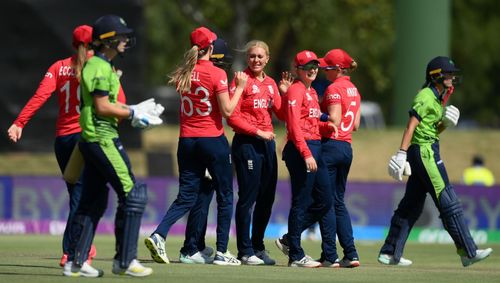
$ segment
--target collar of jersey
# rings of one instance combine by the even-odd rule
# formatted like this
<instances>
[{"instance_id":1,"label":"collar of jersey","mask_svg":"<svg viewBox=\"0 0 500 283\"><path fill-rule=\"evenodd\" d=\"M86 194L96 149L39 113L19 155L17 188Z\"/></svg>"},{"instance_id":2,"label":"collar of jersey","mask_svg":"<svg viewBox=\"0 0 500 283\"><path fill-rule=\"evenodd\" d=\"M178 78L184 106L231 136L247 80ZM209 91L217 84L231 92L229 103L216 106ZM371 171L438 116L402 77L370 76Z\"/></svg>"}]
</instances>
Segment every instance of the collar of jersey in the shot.
<instances>
[{"instance_id":1,"label":"collar of jersey","mask_svg":"<svg viewBox=\"0 0 500 283\"><path fill-rule=\"evenodd\" d=\"M95 52L95 56L96 56L111 64L112 66L112 63L103 53L99 52Z\"/></svg>"}]
</instances>

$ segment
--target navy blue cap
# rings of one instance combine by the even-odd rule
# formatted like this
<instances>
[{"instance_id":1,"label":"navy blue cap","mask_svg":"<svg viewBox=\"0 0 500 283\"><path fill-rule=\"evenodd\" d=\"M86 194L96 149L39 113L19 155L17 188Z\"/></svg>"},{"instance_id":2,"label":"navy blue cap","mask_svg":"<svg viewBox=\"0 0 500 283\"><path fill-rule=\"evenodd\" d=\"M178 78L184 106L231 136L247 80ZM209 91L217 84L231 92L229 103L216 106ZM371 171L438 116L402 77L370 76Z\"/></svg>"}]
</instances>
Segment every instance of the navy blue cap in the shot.
<instances>
[{"instance_id":1,"label":"navy blue cap","mask_svg":"<svg viewBox=\"0 0 500 283\"><path fill-rule=\"evenodd\" d=\"M232 59L232 57L229 51L227 44L223 39L219 38L217 38L213 43L214 48L213 49L212 55L210 57L211 60L220 60L227 61Z\"/></svg>"},{"instance_id":2,"label":"navy blue cap","mask_svg":"<svg viewBox=\"0 0 500 283\"><path fill-rule=\"evenodd\" d=\"M133 29L128 28L126 23L121 17L114 15L105 15L96 20L93 26L93 30L92 35L93 40L100 40L112 37L118 35L129 35L133 33Z\"/></svg>"},{"instance_id":3,"label":"navy blue cap","mask_svg":"<svg viewBox=\"0 0 500 283\"><path fill-rule=\"evenodd\" d=\"M426 71L426 75L432 75L442 73L451 73L458 72L461 70L456 67L454 62L448 57L443 56L439 56L434 58L428 63Z\"/></svg>"}]
</instances>

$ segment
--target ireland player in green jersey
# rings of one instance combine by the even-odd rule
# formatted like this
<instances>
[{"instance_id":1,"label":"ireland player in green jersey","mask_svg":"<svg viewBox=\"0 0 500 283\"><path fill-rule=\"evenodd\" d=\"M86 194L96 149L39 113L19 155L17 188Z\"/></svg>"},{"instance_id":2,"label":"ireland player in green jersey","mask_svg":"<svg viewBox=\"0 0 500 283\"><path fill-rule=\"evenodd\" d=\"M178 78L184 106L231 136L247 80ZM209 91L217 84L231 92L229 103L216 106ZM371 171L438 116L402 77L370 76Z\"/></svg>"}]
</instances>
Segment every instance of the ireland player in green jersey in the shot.
<instances>
[{"instance_id":1,"label":"ireland player in green jersey","mask_svg":"<svg viewBox=\"0 0 500 283\"><path fill-rule=\"evenodd\" d=\"M408 266L413 262L402 257L405 243L412 228L422 212L427 193L429 193L439 211L444 227L454 241L459 256L464 267L484 259L490 255L492 249L478 249L465 222L462 206L452 186L449 182L446 170L439 151L439 134L447 128L456 126L460 113L458 109L452 105L446 106L446 102L453 89L453 83L457 77L458 70L452 60L447 57L440 56L433 59L428 63L426 71L426 81L423 87L414 99L412 107L409 112L410 117L401 142L400 149L391 159L389 163L389 174L397 180L402 181L403 174L409 176L406 186L405 194L393 215L388 235L378 257L378 261L382 264Z\"/></svg>"},{"instance_id":2,"label":"ireland player in green jersey","mask_svg":"<svg viewBox=\"0 0 500 283\"><path fill-rule=\"evenodd\" d=\"M123 19L114 15L108 15L100 18L94 23L92 36L95 55L87 61L82 71L81 88L81 105L80 124L82 131L79 147L86 164L82 178L83 189L80 202L72 223L70 248L67 262L64 267L63 275L74 277L101 277L104 271L93 268L86 260L89 248L93 240L96 228L107 207L108 197L108 182L117 194L118 201L115 222L116 253L113 260L112 273L139 277L151 275L153 269L143 266L137 259L137 243L141 220L147 201L147 185L136 182L129 159L119 138L117 128L119 119L132 119L132 126L143 127L161 124L160 115L163 109L151 99L137 105L129 106L116 102L120 85L117 74L112 64L113 59L131 44L133 31L128 27Z\"/></svg>"}]
</instances>

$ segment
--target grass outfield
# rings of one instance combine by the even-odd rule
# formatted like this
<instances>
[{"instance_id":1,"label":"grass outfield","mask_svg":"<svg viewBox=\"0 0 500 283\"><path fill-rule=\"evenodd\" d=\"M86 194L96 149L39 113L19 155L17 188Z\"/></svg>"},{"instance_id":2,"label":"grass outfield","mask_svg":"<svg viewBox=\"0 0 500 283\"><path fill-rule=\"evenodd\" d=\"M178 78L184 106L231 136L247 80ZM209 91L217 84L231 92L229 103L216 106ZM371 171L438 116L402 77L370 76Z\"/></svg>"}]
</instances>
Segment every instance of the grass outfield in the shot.
<instances>
[{"instance_id":1,"label":"grass outfield","mask_svg":"<svg viewBox=\"0 0 500 283\"><path fill-rule=\"evenodd\" d=\"M95 240L97 248L97 257L92 265L105 271L104 278L95 279L99 282L117 282L121 280L141 280L141 282L194 282L198 283L225 282L237 283L252 282L266 283L271 282L435 282L471 283L476 282L500 282L500 245L493 245L494 253L485 261L466 268L462 267L452 245L408 244L404 255L415 262L411 267L383 266L375 261L381 242L367 242L357 243L362 266L355 269L329 269L325 268L313 269L290 268L286 267L287 260L271 242L267 243L270 253L278 262L278 266L247 266L231 267L208 265L190 265L178 263L178 251L182 242L182 238L169 238L166 243L172 263L168 265L155 264L150 260L149 253L141 242L145 237L141 237L139 245L139 259L146 265L154 268L153 276L141 279L135 279L114 275L110 272L114 246L114 237L98 235ZM0 282L85 282L89 282L93 279L79 278L66 278L62 276L62 270L58 265L60 253L60 236L34 235L0 235ZM308 254L316 257L319 253L319 242L304 241L303 246ZM230 251L236 252L235 243L231 240ZM213 245L214 239L209 239L207 243Z\"/></svg>"}]
</instances>

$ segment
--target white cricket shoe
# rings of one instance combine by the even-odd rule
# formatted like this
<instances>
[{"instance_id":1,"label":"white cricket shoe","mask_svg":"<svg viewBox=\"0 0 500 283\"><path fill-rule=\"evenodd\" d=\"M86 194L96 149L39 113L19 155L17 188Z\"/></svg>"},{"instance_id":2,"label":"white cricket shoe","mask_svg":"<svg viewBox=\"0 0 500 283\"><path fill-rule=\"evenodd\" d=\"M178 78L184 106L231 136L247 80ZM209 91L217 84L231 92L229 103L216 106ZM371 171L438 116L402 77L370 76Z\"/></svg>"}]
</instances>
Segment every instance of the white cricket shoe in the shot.
<instances>
[{"instance_id":1,"label":"white cricket shoe","mask_svg":"<svg viewBox=\"0 0 500 283\"><path fill-rule=\"evenodd\" d=\"M402 256L399 261L400 262L396 262L393 255L385 254L379 254L378 261L379 263L387 265L409 266L412 264L412 261L404 258Z\"/></svg>"},{"instance_id":2,"label":"white cricket shoe","mask_svg":"<svg viewBox=\"0 0 500 283\"><path fill-rule=\"evenodd\" d=\"M266 250L261 250L263 251L259 251L255 252L255 255L259 258L264 261L265 265L275 265L276 263L276 261L274 259L270 258Z\"/></svg>"},{"instance_id":3,"label":"white cricket shoe","mask_svg":"<svg viewBox=\"0 0 500 283\"><path fill-rule=\"evenodd\" d=\"M265 265L265 262L261 259L255 255L249 256L246 255L241 257L241 263L245 265Z\"/></svg>"},{"instance_id":4,"label":"white cricket shoe","mask_svg":"<svg viewBox=\"0 0 500 283\"><path fill-rule=\"evenodd\" d=\"M209 264L213 262L213 260L211 257L207 256L202 252L199 251L194 254L190 256L181 253L179 257L180 262L188 264Z\"/></svg>"},{"instance_id":5,"label":"white cricket shoe","mask_svg":"<svg viewBox=\"0 0 500 283\"><path fill-rule=\"evenodd\" d=\"M227 251L224 253L217 251L215 256L214 259L213 264L217 265L221 265L236 266L241 265L241 262L228 251Z\"/></svg>"},{"instance_id":6,"label":"white cricket shoe","mask_svg":"<svg viewBox=\"0 0 500 283\"><path fill-rule=\"evenodd\" d=\"M166 253L165 244L165 239L161 236L156 233L145 239L145 244L149 251L150 251L152 259L156 262L159 263L166 264L170 263L170 262Z\"/></svg>"},{"instance_id":7,"label":"white cricket shoe","mask_svg":"<svg viewBox=\"0 0 500 283\"><path fill-rule=\"evenodd\" d=\"M316 268L321 266L322 264L319 262L314 260L310 257L308 256L304 256L302 259L293 261L289 261L288 266L291 267L295 267L312 268Z\"/></svg>"},{"instance_id":8,"label":"white cricket shoe","mask_svg":"<svg viewBox=\"0 0 500 283\"><path fill-rule=\"evenodd\" d=\"M480 249L476 250L476 256L472 258L468 258L467 256L461 256L461 261L463 266L466 267L480 261L485 259L491 254L493 250L490 248L489 248L482 250Z\"/></svg>"},{"instance_id":9,"label":"white cricket shoe","mask_svg":"<svg viewBox=\"0 0 500 283\"><path fill-rule=\"evenodd\" d=\"M103 270L97 269L93 267L89 264L86 262L80 267L73 264L73 261L67 261L64 266L63 270L63 274L64 276L73 277L102 277L104 273Z\"/></svg>"},{"instance_id":10,"label":"white cricket shoe","mask_svg":"<svg viewBox=\"0 0 500 283\"><path fill-rule=\"evenodd\" d=\"M134 277L143 277L151 275L153 272L152 268L146 267L141 264L137 259L133 259L130 263L128 267L129 268L121 268L120 265L119 261L115 259L113 262L112 273L119 275L128 275Z\"/></svg>"}]
</instances>

